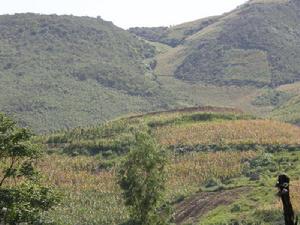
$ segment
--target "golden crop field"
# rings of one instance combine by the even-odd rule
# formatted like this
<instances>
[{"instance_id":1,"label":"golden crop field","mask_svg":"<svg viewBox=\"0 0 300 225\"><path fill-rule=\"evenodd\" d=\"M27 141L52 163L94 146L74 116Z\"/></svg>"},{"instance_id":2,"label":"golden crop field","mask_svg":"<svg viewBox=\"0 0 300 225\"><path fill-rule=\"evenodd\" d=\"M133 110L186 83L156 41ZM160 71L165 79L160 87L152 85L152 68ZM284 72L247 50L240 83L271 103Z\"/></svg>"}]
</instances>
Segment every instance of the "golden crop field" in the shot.
<instances>
[{"instance_id":1,"label":"golden crop field","mask_svg":"<svg viewBox=\"0 0 300 225\"><path fill-rule=\"evenodd\" d=\"M205 153L188 153L181 156L174 156L171 161L167 168L168 179L167 183L168 191L168 195L175 197L177 195L188 193L199 190L200 185L206 181L211 178L217 178L223 180L241 175L244 165L241 160L254 158L258 153L251 151L247 152L227 152Z\"/></svg>"},{"instance_id":2,"label":"golden crop field","mask_svg":"<svg viewBox=\"0 0 300 225\"><path fill-rule=\"evenodd\" d=\"M44 175L45 173L44 182L54 185L62 191L63 195L63 200L60 206L51 212L46 216L62 224L69 220L69 224L101 224L118 224L126 219L128 215L125 209L117 182L116 175L118 168L114 167L108 170L100 170L96 168L99 162L95 157L78 156L73 158L59 155L47 155L38 166ZM205 181L212 177L219 179L231 178L241 175L243 167L242 160L255 157L255 152L250 151L248 152L229 152L207 153L191 153L180 156L172 155L166 168L167 174L167 186L166 199L175 201L178 196L187 196L192 193L198 191Z\"/></svg>"},{"instance_id":3,"label":"golden crop field","mask_svg":"<svg viewBox=\"0 0 300 225\"><path fill-rule=\"evenodd\" d=\"M299 180L295 182L292 182L291 186L291 190L290 190L292 202L294 208L296 212L300 212L300 180Z\"/></svg>"},{"instance_id":4,"label":"golden crop field","mask_svg":"<svg viewBox=\"0 0 300 225\"><path fill-rule=\"evenodd\" d=\"M300 168L296 165L300 157L297 152L300 141L300 128L291 124L275 121L259 119L249 115L233 111L223 113L215 112L201 112L193 111L175 111L134 116L115 120L102 125L83 129L79 128L69 132L63 132L41 137L35 141L43 144L55 154L46 155L39 165L40 170L45 174L44 183L56 185L63 195L63 200L60 206L44 216L50 220L54 220L58 225L71 225L75 224L90 225L119 225L128 219L128 216L117 181L118 164L135 143L135 134L141 132L148 132L155 138L160 145L168 150L167 178L165 198L169 202L176 202L192 195L200 190L205 191L222 190L223 188L246 187L251 186L254 196L259 194L259 198L253 203L254 198L244 199L241 207L250 207L248 214L237 214L236 216L256 218L257 213L275 213L280 212L280 205L274 195L265 195L258 193L264 186L271 190L270 181L273 189L273 181L279 172L291 171L295 175ZM259 181L252 182L249 177L252 175L261 177ZM257 207L251 204L263 203L257 211ZM299 196L293 196L293 201L298 201ZM172 146L180 146L172 151ZM295 207L300 208L296 203ZM62 152L66 154L56 154Z\"/></svg>"},{"instance_id":5,"label":"golden crop field","mask_svg":"<svg viewBox=\"0 0 300 225\"><path fill-rule=\"evenodd\" d=\"M182 144L186 145L207 144L238 144L242 143L269 144L300 144L300 128L296 126L280 122L268 120L237 120L235 121L216 121L205 123L197 123L181 125L172 125L159 128L156 129L155 134L160 144L165 145L173 145Z\"/></svg>"}]
</instances>

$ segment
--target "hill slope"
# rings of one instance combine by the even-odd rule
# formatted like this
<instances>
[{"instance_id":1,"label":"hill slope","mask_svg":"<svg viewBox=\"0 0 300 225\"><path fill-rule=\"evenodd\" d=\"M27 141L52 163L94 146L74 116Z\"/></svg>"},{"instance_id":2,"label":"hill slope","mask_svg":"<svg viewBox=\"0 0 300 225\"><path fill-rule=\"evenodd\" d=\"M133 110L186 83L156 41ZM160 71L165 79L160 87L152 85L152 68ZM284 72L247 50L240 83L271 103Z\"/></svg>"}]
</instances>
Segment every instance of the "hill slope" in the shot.
<instances>
[{"instance_id":1,"label":"hill slope","mask_svg":"<svg viewBox=\"0 0 300 225\"><path fill-rule=\"evenodd\" d=\"M270 117L289 122L298 123L300 117L298 112L297 99L299 95L299 89L287 90L285 86L289 84L293 86L300 78L299 72L300 34L300 2L295 0L252 0L226 14L194 21L171 27L145 28L131 28L129 31L151 42L160 43L159 49L163 49L155 58L155 64L154 73L165 89L171 90L176 89L179 102L181 98L192 104L239 107L245 111L262 116Z\"/></svg>"},{"instance_id":2,"label":"hill slope","mask_svg":"<svg viewBox=\"0 0 300 225\"><path fill-rule=\"evenodd\" d=\"M89 125L130 113L153 111L178 107L188 107L197 105L206 105L241 108L245 111L263 116L269 116L271 111L286 104L290 110L295 101L287 102L300 92L291 94L279 90L282 85L293 83L300 80L300 22L300 2L295 0L253 0L224 15L194 21L171 27L145 28L133 28L127 32L99 18L64 16L46 16L31 14L20 14L12 16L0 16L0 95L0 110L13 115L23 126L29 126L38 132L43 132ZM272 113L276 118L283 119L278 113ZM294 118L285 121L297 122Z\"/></svg>"},{"instance_id":3,"label":"hill slope","mask_svg":"<svg viewBox=\"0 0 300 225\"><path fill-rule=\"evenodd\" d=\"M162 71L159 58L157 74L167 74L172 75L181 80L196 82L203 82L220 85L253 85L258 87L267 86L277 86L282 84L291 83L300 79L299 71L300 69L300 41L299 37L300 33L300 5L299 1L293 0L270 0L268 1L252 0L233 11L224 15L196 21L169 28L136 28L128 30L138 35L151 41L157 41L175 47L167 57L171 63L175 59L177 60L168 71Z\"/></svg>"},{"instance_id":4,"label":"hill slope","mask_svg":"<svg viewBox=\"0 0 300 225\"><path fill-rule=\"evenodd\" d=\"M0 15L0 110L14 115L22 125L28 125L38 131L46 131L89 124L94 122L107 120L125 113L152 110L156 107L160 107L163 100L153 100L155 96L159 94L159 86L150 75L145 75L148 70L148 65L143 61L155 54L155 48L127 32L100 18L95 19L86 17L60 16L52 15L48 16L32 14Z\"/></svg>"},{"instance_id":5,"label":"hill slope","mask_svg":"<svg viewBox=\"0 0 300 225\"><path fill-rule=\"evenodd\" d=\"M290 98L282 104L281 104L277 107L271 112L270 117L284 121L300 125L300 112L299 114L300 106L300 82L295 82L297 83L286 85L284 85L278 88L279 89L277 90L290 96Z\"/></svg>"},{"instance_id":6,"label":"hill slope","mask_svg":"<svg viewBox=\"0 0 300 225\"><path fill-rule=\"evenodd\" d=\"M267 149L271 146L290 148L300 145L300 128L296 126L277 121L258 119L250 115L245 114L236 109L228 108L206 107L199 107L197 108L189 108L178 110L154 113L121 118L102 125L85 128L77 128L70 131L53 133L53 134L42 137L41 141L53 150L59 149L68 154L82 154L93 155L101 153L112 152L118 154L126 153L128 149L134 141L136 132L149 132L163 146L180 151L198 151L236 149L240 150L247 149L254 149L258 148Z\"/></svg>"},{"instance_id":7,"label":"hill slope","mask_svg":"<svg viewBox=\"0 0 300 225\"><path fill-rule=\"evenodd\" d=\"M227 108L200 107L173 111L133 116L111 121L103 125L86 128L78 128L71 131L56 133L42 137L37 137L36 141L44 143L53 154L48 155L44 162L40 165L45 174L50 174L47 181L56 185L65 193L66 199L58 208L48 214L49 218L60 224L72 224L80 222L82 224L121 224L128 218L116 180L116 174L120 160L124 155L135 143L135 132L148 132L159 142L168 153L166 195L166 200L174 206L174 223L179 224L205 225L246 224L283 224L282 210L275 193L276 176L283 172L289 174L294 182L291 186L292 200L298 213L300 196L297 191L299 187L300 131L299 127L281 122L259 119L242 113L238 110ZM77 157L71 157L65 154L57 155L60 151Z\"/></svg>"}]
</instances>

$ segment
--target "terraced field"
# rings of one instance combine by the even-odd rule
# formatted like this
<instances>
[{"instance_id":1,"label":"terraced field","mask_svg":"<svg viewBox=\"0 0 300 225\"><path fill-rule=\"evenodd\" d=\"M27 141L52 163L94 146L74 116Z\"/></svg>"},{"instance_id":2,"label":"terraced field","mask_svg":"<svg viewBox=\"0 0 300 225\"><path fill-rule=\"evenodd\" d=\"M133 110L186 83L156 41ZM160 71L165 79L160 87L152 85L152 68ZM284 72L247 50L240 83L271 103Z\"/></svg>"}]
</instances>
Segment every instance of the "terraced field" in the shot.
<instances>
[{"instance_id":1,"label":"terraced field","mask_svg":"<svg viewBox=\"0 0 300 225\"><path fill-rule=\"evenodd\" d=\"M135 143L135 133L140 132L148 132L168 151L167 178L167 189L165 195L165 201L170 202L174 208L174 223L179 224L220 224L224 225L233 223L244 224L282 224L282 217L279 199L275 197L276 191L274 187L276 176L280 173L288 173L294 181L292 186L293 194L293 202L299 202L300 198L297 191L299 187L300 155L300 127L276 121L259 119L235 109L206 107L204 108L191 108L174 111L136 115L111 121L104 125L86 128L78 128L68 132L54 133L48 136L36 137L35 142L41 142L46 146L49 153L40 165L40 169L46 174L44 182L53 184L61 190L65 199L57 209L45 214L45 218L58 224L122 224L128 217L117 182L116 175L120 161ZM295 204L297 210L300 209L298 204Z\"/></svg>"}]
</instances>

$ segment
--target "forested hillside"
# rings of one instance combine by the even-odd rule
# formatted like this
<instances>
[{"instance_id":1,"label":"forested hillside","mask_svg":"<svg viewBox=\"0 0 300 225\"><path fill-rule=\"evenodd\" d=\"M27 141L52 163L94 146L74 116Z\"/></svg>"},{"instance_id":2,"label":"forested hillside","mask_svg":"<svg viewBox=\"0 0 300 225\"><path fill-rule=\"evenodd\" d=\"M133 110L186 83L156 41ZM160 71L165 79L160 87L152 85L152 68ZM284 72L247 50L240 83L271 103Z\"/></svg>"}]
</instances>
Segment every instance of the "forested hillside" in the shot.
<instances>
[{"instance_id":1,"label":"forested hillside","mask_svg":"<svg viewBox=\"0 0 300 225\"><path fill-rule=\"evenodd\" d=\"M160 99L153 100L153 96L159 94L158 85L150 75L145 75L149 66L143 60L154 56L155 48L138 39L127 32L100 18L95 19L86 17L26 14L0 16L0 100L0 110L11 114L17 118L22 125L27 125L37 131L46 131L83 125L106 120L124 113L149 110L155 106L159 107L161 103Z\"/></svg>"}]
</instances>

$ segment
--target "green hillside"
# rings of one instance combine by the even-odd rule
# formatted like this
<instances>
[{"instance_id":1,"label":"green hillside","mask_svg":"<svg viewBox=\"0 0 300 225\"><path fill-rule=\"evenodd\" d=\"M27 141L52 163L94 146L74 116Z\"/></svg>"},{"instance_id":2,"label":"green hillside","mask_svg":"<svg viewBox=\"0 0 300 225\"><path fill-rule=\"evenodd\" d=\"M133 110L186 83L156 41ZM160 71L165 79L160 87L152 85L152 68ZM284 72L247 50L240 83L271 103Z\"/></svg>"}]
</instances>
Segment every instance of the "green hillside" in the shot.
<instances>
[{"instance_id":1,"label":"green hillside","mask_svg":"<svg viewBox=\"0 0 300 225\"><path fill-rule=\"evenodd\" d=\"M148 28L130 28L130 32L151 42L162 44L158 49L163 49L155 57L155 64L154 73L167 91L177 89L177 102L183 102L183 98L190 104L198 104L237 107L260 116L271 117L288 122L297 123L299 117L296 100L300 90L285 90L286 84L293 84L299 80L300 51L299 44L299 12L300 6L299 1L275 0L252 0L230 12L219 16L202 19L170 27Z\"/></svg>"},{"instance_id":2,"label":"green hillside","mask_svg":"<svg viewBox=\"0 0 300 225\"><path fill-rule=\"evenodd\" d=\"M300 108L300 82L295 82L297 83L282 86L277 89L280 92L290 96L287 101L286 101L282 104L281 104L277 107L270 113L270 117L287 122L288 122L300 125L300 116L299 112Z\"/></svg>"},{"instance_id":3,"label":"green hillside","mask_svg":"<svg viewBox=\"0 0 300 225\"><path fill-rule=\"evenodd\" d=\"M125 113L152 110L166 104L163 99L156 97L160 92L158 83L154 81L150 74L146 75L149 65L144 61L155 54L155 48L138 39L127 32L100 18L95 19L86 17L62 16L51 15L47 16L33 14L1 15L0 18L0 110L13 115L22 125L29 126L36 131L41 132L90 124L113 118Z\"/></svg>"},{"instance_id":4,"label":"green hillside","mask_svg":"<svg viewBox=\"0 0 300 225\"><path fill-rule=\"evenodd\" d=\"M17 119L20 125L30 127L36 132L46 132L89 125L119 117L127 114L154 111L173 108L209 105L224 107L236 107L253 114L266 117L272 116L285 121L298 122L294 119L284 119L283 107L294 107L291 98L299 93L280 91L281 86L299 81L300 61L299 17L300 3L295 0L253 0L224 15L206 18L170 27L146 28L131 28L127 32L100 18L28 14L6 15L0 16L0 110L7 113ZM297 110L290 109L295 112L293 118L298 117Z\"/></svg>"},{"instance_id":5,"label":"green hillside","mask_svg":"<svg viewBox=\"0 0 300 225\"><path fill-rule=\"evenodd\" d=\"M240 105L248 95L257 89L252 87L228 87L221 88L204 84L188 84L172 77L165 77L157 76L153 70L156 64L167 66L170 64L156 60L156 54L164 53L173 48L163 44L145 41L99 18L92 18L84 17L26 14L0 16L0 44L1 48L0 75L0 110L11 115L18 121L20 125L29 127L39 133L90 125L131 113L138 113L178 107L201 105L229 106L234 107ZM248 102L241 107L254 112L257 108ZM195 23L188 23L192 27ZM258 110L264 110L261 106Z\"/></svg>"},{"instance_id":6,"label":"green hillside","mask_svg":"<svg viewBox=\"0 0 300 225\"><path fill-rule=\"evenodd\" d=\"M200 20L168 28L138 28L130 29L130 31L138 35L151 41L158 41L176 48L167 56L172 62L172 59L177 59L170 70L162 71L158 61L158 67L157 74L170 74L181 80L193 82L203 82L220 85L236 85L240 86L251 85L258 87L268 86L272 87L288 83L292 83L300 79L299 73L300 51L300 44L299 35L300 30L299 15L300 3L295 0L271 1L250 1L231 12L218 17L214 17ZM174 40L170 45L167 40Z\"/></svg>"},{"instance_id":7,"label":"green hillside","mask_svg":"<svg viewBox=\"0 0 300 225\"><path fill-rule=\"evenodd\" d=\"M139 132L148 132L168 153L166 194L165 201L170 202L174 210L173 219L174 224L206 225L249 224L263 224L268 225L283 224L282 209L274 187L277 175L283 172L289 174L293 181L291 186L292 200L298 216L300 208L299 182L300 132L299 127L281 122L260 119L231 108L199 107L133 116L111 121L105 124L86 128L79 128L69 131L54 133L50 135L36 137L34 141L43 143L50 154L46 156L44 161L40 165L40 169L50 176L45 177L47 183L54 183L62 192L65 199L60 206L44 215L46 219L57 224L88 224L119 225L124 223L128 218L128 213L124 205L120 191L116 182L116 174L120 161L130 148L135 145L135 134Z\"/></svg>"}]
</instances>

